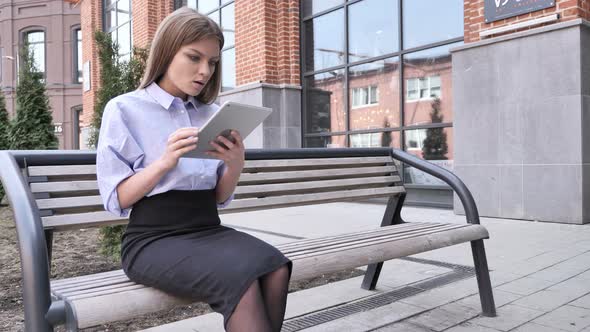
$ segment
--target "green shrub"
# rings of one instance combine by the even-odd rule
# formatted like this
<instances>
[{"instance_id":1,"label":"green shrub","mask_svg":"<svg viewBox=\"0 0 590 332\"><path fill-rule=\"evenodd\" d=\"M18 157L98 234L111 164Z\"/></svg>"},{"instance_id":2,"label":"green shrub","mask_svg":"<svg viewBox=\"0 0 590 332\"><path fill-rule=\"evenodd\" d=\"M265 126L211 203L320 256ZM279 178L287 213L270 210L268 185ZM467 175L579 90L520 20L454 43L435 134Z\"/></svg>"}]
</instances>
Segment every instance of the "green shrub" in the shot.
<instances>
[{"instance_id":1,"label":"green shrub","mask_svg":"<svg viewBox=\"0 0 590 332\"><path fill-rule=\"evenodd\" d=\"M100 31L96 31L95 36L99 51L100 73L101 81L100 88L97 93L97 98L93 115L92 124L92 130L89 138L88 145L96 148L99 140L99 130L101 125L104 109L109 100L119 95L135 90L139 85L144 72L148 53L146 49L138 48L134 48L133 53L129 62L119 61L118 50L118 45L112 41L110 34ZM120 255L121 238L125 230L125 226L109 226L100 228L100 236L101 250L103 254L117 259Z\"/></svg>"}]
</instances>

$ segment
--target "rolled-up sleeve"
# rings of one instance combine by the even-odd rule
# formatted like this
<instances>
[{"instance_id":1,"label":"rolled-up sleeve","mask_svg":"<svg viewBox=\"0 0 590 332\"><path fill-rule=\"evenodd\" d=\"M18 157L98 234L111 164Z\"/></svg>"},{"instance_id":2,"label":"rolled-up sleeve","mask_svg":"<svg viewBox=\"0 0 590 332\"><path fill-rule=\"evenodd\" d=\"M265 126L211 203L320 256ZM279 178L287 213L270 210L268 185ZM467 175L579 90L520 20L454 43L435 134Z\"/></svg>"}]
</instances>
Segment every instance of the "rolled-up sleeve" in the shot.
<instances>
[{"instance_id":1,"label":"rolled-up sleeve","mask_svg":"<svg viewBox=\"0 0 590 332\"><path fill-rule=\"evenodd\" d=\"M97 157L96 161L98 186L105 210L122 217L127 217L131 208L122 209L119 200L117 192L117 187L122 181L135 174L136 165L139 165L144 156L144 152L138 144L130 131L123 112L117 104L115 100L111 100L106 106L103 115L97 149Z\"/></svg>"},{"instance_id":2,"label":"rolled-up sleeve","mask_svg":"<svg viewBox=\"0 0 590 332\"><path fill-rule=\"evenodd\" d=\"M218 181L219 181L225 172L226 168L225 163L222 161L221 161L217 169L217 177ZM223 202L217 204L217 207L220 208L224 208L228 206L234 198L234 193L232 193L232 195L227 199Z\"/></svg>"}]
</instances>

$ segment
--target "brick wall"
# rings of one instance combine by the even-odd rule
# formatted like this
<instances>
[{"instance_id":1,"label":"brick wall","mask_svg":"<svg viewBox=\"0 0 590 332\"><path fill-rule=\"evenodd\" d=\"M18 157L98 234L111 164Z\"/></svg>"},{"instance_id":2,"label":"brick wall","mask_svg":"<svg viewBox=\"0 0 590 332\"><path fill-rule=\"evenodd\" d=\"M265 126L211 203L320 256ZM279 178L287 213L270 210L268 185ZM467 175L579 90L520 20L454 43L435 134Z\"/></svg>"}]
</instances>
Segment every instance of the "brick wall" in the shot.
<instances>
[{"instance_id":1,"label":"brick wall","mask_svg":"<svg viewBox=\"0 0 590 332\"><path fill-rule=\"evenodd\" d=\"M300 85L299 46L299 0L235 0L236 46L236 85L241 85L254 82L261 82L275 84L291 84Z\"/></svg>"},{"instance_id":2,"label":"brick wall","mask_svg":"<svg viewBox=\"0 0 590 332\"><path fill-rule=\"evenodd\" d=\"M480 31L500 27L506 26L555 13L559 14L559 22L567 21L579 18L590 20L590 0L556 0L556 5L549 8L489 23L485 23L484 18L484 0L464 0L464 37L466 43L477 41L481 39L479 35ZM503 34L508 34L520 31L527 30L552 23L543 24L510 31ZM498 36L499 35L492 35L486 38Z\"/></svg>"},{"instance_id":3,"label":"brick wall","mask_svg":"<svg viewBox=\"0 0 590 332\"><path fill-rule=\"evenodd\" d=\"M133 40L134 46L147 48L154 36L160 22L169 14L173 11L173 0L132 0L133 32Z\"/></svg>"},{"instance_id":4,"label":"brick wall","mask_svg":"<svg viewBox=\"0 0 590 332\"><path fill-rule=\"evenodd\" d=\"M86 0L81 2L81 19L83 58L83 64L90 60L90 68L91 72L90 76L91 82L90 81L91 89L83 93L83 112L81 118L81 127L85 127L89 126L92 120L92 115L94 110L94 106L97 94L96 93L100 81L99 70L98 49L94 39L94 32L102 29L102 0Z\"/></svg>"}]
</instances>

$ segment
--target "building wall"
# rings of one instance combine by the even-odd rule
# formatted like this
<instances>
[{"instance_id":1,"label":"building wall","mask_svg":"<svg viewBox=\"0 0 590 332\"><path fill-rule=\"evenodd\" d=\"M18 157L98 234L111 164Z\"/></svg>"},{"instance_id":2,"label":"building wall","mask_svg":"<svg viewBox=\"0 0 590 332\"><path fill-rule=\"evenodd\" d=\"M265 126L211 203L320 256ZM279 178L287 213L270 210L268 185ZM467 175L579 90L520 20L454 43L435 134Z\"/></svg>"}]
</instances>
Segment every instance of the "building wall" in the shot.
<instances>
[{"instance_id":1,"label":"building wall","mask_svg":"<svg viewBox=\"0 0 590 332\"><path fill-rule=\"evenodd\" d=\"M6 95L8 111L12 117L15 113L15 95L17 80L17 67L16 63L19 46L23 37L23 33L32 28L45 31L45 65L47 92L52 110L54 124L61 124L61 132L56 133L59 141L59 148L64 149L73 149L75 138L74 109L82 104L81 91L82 84L74 82L74 49L76 45L74 29L80 27L80 9L77 5L60 0L43 1L21 0L0 0L0 46L3 50L2 56L11 56L15 59L2 58L2 80L0 84Z\"/></svg>"},{"instance_id":2,"label":"building wall","mask_svg":"<svg viewBox=\"0 0 590 332\"><path fill-rule=\"evenodd\" d=\"M590 0L555 0L555 6L545 9L508 18L494 22L486 23L484 16L484 0L465 0L464 13L464 37L466 43L475 42L481 40L479 33L488 29L507 26L556 13L560 15L558 22L563 22L581 18L590 20ZM489 36L492 37L509 34L520 31L530 30L540 26L555 24L552 22L524 28L505 33Z\"/></svg>"},{"instance_id":3,"label":"building wall","mask_svg":"<svg viewBox=\"0 0 590 332\"><path fill-rule=\"evenodd\" d=\"M590 222L590 179L589 156L590 100L589 96L590 76L590 24L587 20L589 0L575 1L558 1L554 7L490 24L480 23L483 16L483 1L470 1L466 6L466 44L453 50L455 158L455 172L465 182L475 198L480 214L484 216L579 224ZM505 26L553 13L560 13L559 22L512 31L480 40L478 33L492 26ZM468 13L478 13L479 22L468 25ZM455 198L455 212L465 212Z\"/></svg>"},{"instance_id":4,"label":"building wall","mask_svg":"<svg viewBox=\"0 0 590 332\"><path fill-rule=\"evenodd\" d=\"M259 82L274 84L300 85L299 46L299 0L236 0L236 80L238 85Z\"/></svg>"}]
</instances>

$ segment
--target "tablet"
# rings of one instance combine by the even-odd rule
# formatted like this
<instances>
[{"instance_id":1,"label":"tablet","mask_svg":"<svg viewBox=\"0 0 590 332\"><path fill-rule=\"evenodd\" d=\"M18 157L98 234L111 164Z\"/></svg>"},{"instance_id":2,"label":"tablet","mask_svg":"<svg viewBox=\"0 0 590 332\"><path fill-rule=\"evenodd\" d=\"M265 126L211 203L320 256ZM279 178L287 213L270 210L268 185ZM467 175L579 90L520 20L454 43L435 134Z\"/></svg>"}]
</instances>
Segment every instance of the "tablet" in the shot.
<instances>
[{"instance_id":1,"label":"tablet","mask_svg":"<svg viewBox=\"0 0 590 332\"><path fill-rule=\"evenodd\" d=\"M223 104L218 111L205 122L199 129L197 148L185 154L181 157L211 159L215 158L204 153L207 151L213 151L213 147L208 143L211 141L216 141L217 137L221 135L227 137L231 130L237 130L244 139L269 116L273 112L271 108L255 106L229 101Z\"/></svg>"}]
</instances>

